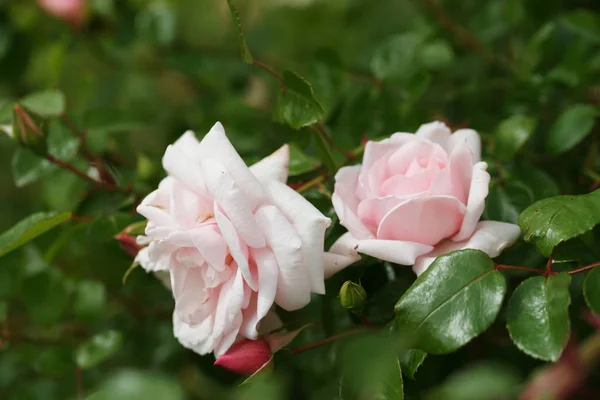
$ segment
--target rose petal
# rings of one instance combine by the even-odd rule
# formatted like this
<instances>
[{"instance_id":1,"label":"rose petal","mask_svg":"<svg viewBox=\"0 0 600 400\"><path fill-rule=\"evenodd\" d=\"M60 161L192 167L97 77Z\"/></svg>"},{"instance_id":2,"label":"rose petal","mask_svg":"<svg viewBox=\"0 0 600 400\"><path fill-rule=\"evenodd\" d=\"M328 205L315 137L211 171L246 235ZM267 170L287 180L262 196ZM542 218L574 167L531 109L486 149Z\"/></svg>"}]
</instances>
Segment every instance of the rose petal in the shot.
<instances>
[{"instance_id":1,"label":"rose petal","mask_svg":"<svg viewBox=\"0 0 600 400\"><path fill-rule=\"evenodd\" d=\"M470 237L475 229L476 225L480 218L485 208L485 200L489 192L490 175L486 170L488 164L484 162L480 162L474 165L468 200L464 217L461 228L452 239L455 241L461 241Z\"/></svg>"},{"instance_id":2,"label":"rose petal","mask_svg":"<svg viewBox=\"0 0 600 400\"><path fill-rule=\"evenodd\" d=\"M414 242L433 246L441 240L454 234L459 230L463 217L465 207L458 199L448 196L433 196L411 199L399 204L387 213L380 222L377 234L378 239Z\"/></svg>"},{"instance_id":3,"label":"rose petal","mask_svg":"<svg viewBox=\"0 0 600 400\"><path fill-rule=\"evenodd\" d=\"M473 157L474 162L479 162L481 159L481 140L479 134L475 130L469 129L462 129L454 132L451 136L449 141L448 150L450 152L454 149L459 146L464 145L471 150Z\"/></svg>"},{"instance_id":4,"label":"rose petal","mask_svg":"<svg viewBox=\"0 0 600 400\"><path fill-rule=\"evenodd\" d=\"M189 236L191 239L193 244L211 267L218 271L222 271L226 268L225 261L227 254L229 244L228 237L224 234L220 223L219 225L220 233L214 225L203 226L189 231Z\"/></svg>"},{"instance_id":5,"label":"rose petal","mask_svg":"<svg viewBox=\"0 0 600 400\"><path fill-rule=\"evenodd\" d=\"M469 190L472 178L473 170L473 157L470 151L466 147L460 146L452 150L447 166L434 177L429 188L428 195L443 195L454 196L466 205L468 200Z\"/></svg>"},{"instance_id":6,"label":"rose petal","mask_svg":"<svg viewBox=\"0 0 600 400\"><path fill-rule=\"evenodd\" d=\"M330 247L329 251L324 253L323 257L324 261L324 270L325 280L352 263L359 261L361 258L355 249L358 243L351 233L347 232L337 239L335 243Z\"/></svg>"},{"instance_id":7,"label":"rose petal","mask_svg":"<svg viewBox=\"0 0 600 400\"><path fill-rule=\"evenodd\" d=\"M202 194L206 196L207 191L200 177L202 176L200 164L200 161L192 158L182 150L173 145L169 145L166 150L162 160L163 168L172 176L195 192Z\"/></svg>"},{"instance_id":8,"label":"rose petal","mask_svg":"<svg viewBox=\"0 0 600 400\"><path fill-rule=\"evenodd\" d=\"M339 170L335 177L335 183L334 192L332 197L332 201L335 211L338 216L341 225L348 229L355 237L362 239L372 238L373 234L367 229L357 216L359 201L355 194L358 182L358 178L361 168L360 164L355 166L344 167Z\"/></svg>"},{"instance_id":9,"label":"rose petal","mask_svg":"<svg viewBox=\"0 0 600 400\"><path fill-rule=\"evenodd\" d=\"M221 286L215 312L215 323L213 333L213 337L216 341L218 337L231 331L231 326L235 324L238 314L241 318L242 306L244 299L244 281L240 270L238 268L234 279L231 279ZM241 325L241 319L240 324L237 328L238 332Z\"/></svg>"},{"instance_id":10,"label":"rose petal","mask_svg":"<svg viewBox=\"0 0 600 400\"><path fill-rule=\"evenodd\" d=\"M451 131L443 122L435 121L430 123L424 124L419 127L415 134L416 135L421 138L427 139L433 142L438 144L447 151L449 149L448 144L450 139Z\"/></svg>"},{"instance_id":11,"label":"rose petal","mask_svg":"<svg viewBox=\"0 0 600 400\"><path fill-rule=\"evenodd\" d=\"M404 265L412 265L417 257L431 251L434 247L425 244L405 241L373 239L374 240L359 240L355 251L357 251L370 256L394 263Z\"/></svg>"},{"instance_id":12,"label":"rose petal","mask_svg":"<svg viewBox=\"0 0 600 400\"><path fill-rule=\"evenodd\" d=\"M218 121L205 136L201 141L197 149L197 163L210 159L218 160L232 176L236 184L244 194L244 198L247 203L252 210L263 201L264 195L262 188L257 179L248 168L227 137L223 127Z\"/></svg>"},{"instance_id":13,"label":"rose petal","mask_svg":"<svg viewBox=\"0 0 600 400\"><path fill-rule=\"evenodd\" d=\"M303 267L308 273L312 292L320 294L325 294L322 252L324 245L324 232L330 224L331 220L327 218L314 206L298 193L286 185L276 181L266 181L264 183L267 194L271 201L284 215L291 222L302 242L302 253Z\"/></svg>"},{"instance_id":14,"label":"rose petal","mask_svg":"<svg viewBox=\"0 0 600 400\"><path fill-rule=\"evenodd\" d=\"M286 144L270 155L264 158L251 166L250 170L258 180L276 180L283 183L286 183L288 176L289 165L290 157L289 146Z\"/></svg>"},{"instance_id":15,"label":"rose petal","mask_svg":"<svg viewBox=\"0 0 600 400\"><path fill-rule=\"evenodd\" d=\"M221 232L229 249L231 255L237 264L240 271L245 281L254 291L258 290L258 286L251 274L250 271L248 259L248 247L241 241L236 229L232 223L219 209L217 204L215 202L214 214Z\"/></svg>"},{"instance_id":16,"label":"rose petal","mask_svg":"<svg viewBox=\"0 0 600 400\"><path fill-rule=\"evenodd\" d=\"M202 163L201 171L207 186L212 195L222 211L234 225L236 230L248 246L257 248L265 246L265 240L258 226L252 213L253 208L244 194L239 188L232 176L226 169L224 165L212 159L208 159ZM256 180L257 186L261 184Z\"/></svg>"},{"instance_id":17,"label":"rose petal","mask_svg":"<svg viewBox=\"0 0 600 400\"><path fill-rule=\"evenodd\" d=\"M256 213L256 219L266 238L267 243L272 250L279 266L279 274L278 287L275 302L286 310L291 311L301 308L309 303L311 288L308 273L303 266L302 241L293 226L275 206L264 205Z\"/></svg>"},{"instance_id":18,"label":"rose petal","mask_svg":"<svg viewBox=\"0 0 600 400\"><path fill-rule=\"evenodd\" d=\"M201 355L210 353L213 349L213 340L211 335L213 324L213 318L208 318L198 325L192 326L189 325L180 320L176 313L173 313L173 327L174 335L183 346Z\"/></svg>"},{"instance_id":19,"label":"rose petal","mask_svg":"<svg viewBox=\"0 0 600 400\"><path fill-rule=\"evenodd\" d=\"M424 272L429 266L438 256L449 253L456 250L469 249L481 250L493 258L498 256L505 248L513 244L518 238L520 234L520 228L516 225L502 222L492 221L481 221L477 225L473 234L469 239L459 242L455 242L450 240L446 240L438 244L433 251L418 258L413 267L413 271L418 275Z\"/></svg>"}]
</instances>

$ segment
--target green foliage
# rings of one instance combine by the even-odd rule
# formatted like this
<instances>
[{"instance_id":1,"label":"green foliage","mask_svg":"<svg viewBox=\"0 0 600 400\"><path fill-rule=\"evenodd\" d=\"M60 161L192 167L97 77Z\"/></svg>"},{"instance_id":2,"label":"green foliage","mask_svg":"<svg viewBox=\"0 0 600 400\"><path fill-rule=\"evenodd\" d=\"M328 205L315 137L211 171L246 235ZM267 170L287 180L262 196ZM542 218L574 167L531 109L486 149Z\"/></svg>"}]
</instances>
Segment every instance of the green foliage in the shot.
<instances>
[{"instance_id":1,"label":"green foliage","mask_svg":"<svg viewBox=\"0 0 600 400\"><path fill-rule=\"evenodd\" d=\"M502 121L497 129L496 138L497 143L496 148L496 155L503 159L509 159L513 157L518 150L522 147L532 134L535 129L536 123L534 118L523 115L514 115Z\"/></svg>"},{"instance_id":2,"label":"green foliage","mask_svg":"<svg viewBox=\"0 0 600 400\"><path fill-rule=\"evenodd\" d=\"M278 117L292 128L297 129L315 124L324 118L324 110L322 106L316 98L312 87L309 82L295 73L290 71L283 72L283 85L278 102L277 109Z\"/></svg>"},{"instance_id":3,"label":"green foliage","mask_svg":"<svg viewBox=\"0 0 600 400\"><path fill-rule=\"evenodd\" d=\"M404 294L396 305L396 327L399 331L414 335L418 348L432 354L442 354L454 351L465 344L488 328L497 316L506 290L506 283L500 272L496 270L494 264L485 253L475 250L462 250L438 257Z\"/></svg>"},{"instance_id":4,"label":"green foliage","mask_svg":"<svg viewBox=\"0 0 600 400\"><path fill-rule=\"evenodd\" d=\"M105 332L95 335L89 340L81 344L77 349L75 355L76 362L79 367L83 369L87 369L93 367L107 359L117 351L121 345L123 339L121 332L110 330Z\"/></svg>"},{"instance_id":5,"label":"green foliage","mask_svg":"<svg viewBox=\"0 0 600 400\"><path fill-rule=\"evenodd\" d=\"M516 289L509 301L508 308L507 327L513 341L522 351L534 357L549 361L557 361L567 343L569 336L569 319L568 308L571 301L569 291L569 285L572 277L564 273L547 277L540 276L527 279Z\"/></svg>"},{"instance_id":6,"label":"green foliage","mask_svg":"<svg viewBox=\"0 0 600 400\"><path fill-rule=\"evenodd\" d=\"M61 115L65 112L66 106L66 100L64 94L57 90L46 90L48 91L37 92L27 95L18 102L27 109L42 117L56 117Z\"/></svg>"},{"instance_id":7,"label":"green foliage","mask_svg":"<svg viewBox=\"0 0 600 400\"><path fill-rule=\"evenodd\" d=\"M0 257L14 250L40 235L69 220L71 216L70 212L56 213L45 213L44 212L34 214L16 224L10 229L0 235Z\"/></svg>"},{"instance_id":8,"label":"green foliage","mask_svg":"<svg viewBox=\"0 0 600 400\"><path fill-rule=\"evenodd\" d=\"M596 268L591 271L587 275L584 282L583 291L585 298L587 304L594 313L600 314L600 269Z\"/></svg>"},{"instance_id":9,"label":"green foliage","mask_svg":"<svg viewBox=\"0 0 600 400\"><path fill-rule=\"evenodd\" d=\"M559 196L536 202L525 210L519 217L519 225L525 234L525 240L530 241L536 245L544 255L549 257L556 246L560 243L585 233L600 223L600 189L589 194L580 196Z\"/></svg>"},{"instance_id":10,"label":"green foliage","mask_svg":"<svg viewBox=\"0 0 600 400\"><path fill-rule=\"evenodd\" d=\"M594 125L599 112L596 108L589 105L579 104L569 108L562 113L552 127L547 138L546 148L549 153L559 154L569 150L583 140L591 131Z\"/></svg>"}]
</instances>

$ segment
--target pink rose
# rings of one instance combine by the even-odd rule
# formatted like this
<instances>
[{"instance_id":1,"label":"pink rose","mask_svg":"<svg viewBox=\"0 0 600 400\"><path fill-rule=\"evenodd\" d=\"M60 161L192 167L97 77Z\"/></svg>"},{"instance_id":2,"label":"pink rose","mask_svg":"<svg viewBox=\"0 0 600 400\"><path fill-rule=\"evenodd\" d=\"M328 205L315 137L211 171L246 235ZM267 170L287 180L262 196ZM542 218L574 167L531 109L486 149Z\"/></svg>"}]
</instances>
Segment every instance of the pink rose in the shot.
<instances>
[{"instance_id":1,"label":"pink rose","mask_svg":"<svg viewBox=\"0 0 600 400\"><path fill-rule=\"evenodd\" d=\"M362 164L343 168L338 171L332 201L341 224L349 231L334 244L331 251L346 255L349 261L359 259L358 252L395 263L412 266L415 273L420 274L441 254L464 248L479 249L494 257L517 239L520 233L518 226L502 222L488 221L478 222L484 210L490 177L486 170L488 164L480 161L480 137L474 130L462 129L452 133L442 122L433 122L421 126L415 134L395 133L389 139L367 143ZM337 269L345 267L341 263Z\"/></svg>"},{"instance_id":2,"label":"pink rose","mask_svg":"<svg viewBox=\"0 0 600 400\"><path fill-rule=\"evenodd\" d=\"M248 168L228 140L221 124L217 122L200 143L190 131L167 148L162 163L169 176L161 182L158 189L147 196L138 207L138 212L148 219L145 235L139 242L150 244L139 252L136 260L148 271L170 271L171 288L175 299L174 327L175 335L183 345L201 354L214 352L218 357L241 338L256 339L260 322L264 319L274 303L287 310L296 310L308 304L312 293L325 294L323 252L324 232L331 222L305 199L286 185L289 159L288 145L284 146L270 156Z\"/></svg>"},{"instance_id":3,"label":"pink rose","mask_svg":"<svg viewBox=\"0 0 600 400\"><path fill-rule=\"evenodd\" d=\"M85 11L85 0L38 0L39 5L48 13L77 26L82 23Z\"/></svg>"}]
</instances>

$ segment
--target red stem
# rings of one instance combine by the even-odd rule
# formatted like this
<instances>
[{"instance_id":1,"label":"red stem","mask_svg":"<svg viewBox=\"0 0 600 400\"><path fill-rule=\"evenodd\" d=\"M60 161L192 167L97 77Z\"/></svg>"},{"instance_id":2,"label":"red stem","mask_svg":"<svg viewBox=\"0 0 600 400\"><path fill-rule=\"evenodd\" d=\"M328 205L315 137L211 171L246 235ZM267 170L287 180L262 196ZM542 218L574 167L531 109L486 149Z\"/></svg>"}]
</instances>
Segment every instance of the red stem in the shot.
<instances>
[{"instance_id":1,"label":"red stem","mask_svg":"<svg viewBox=\"0 0 600 400\"><path fill-rule=\"evenodd\" d=\"M82 370L76 366L75 371L77 390L77 394L78 400L83 400L83 389L82 374Z\"/></svg>"},{"instance_id":2,"label":"red stem","mask_svg":"<svg viewBox=\"0 0 600 400\"><path fill-rule=\"evenodd\" d=\"M554 260L552 257L550 257L547 262L546 265L546 271L545 276L547 277L551 275L552 273L552 267Z\"/></svg>"},{"instance_id":3,"label":"red stem","mask_svg":"<svg viewBox=\"0 0 600 400\"><path fill-rule=\"evenodd\" d=\"M99 188L105 188L105 185L98 181L92 178L83 172L79 170L72 165L53 156L47 153L46 159L56 165L64 169L68 170L87 182L92 184Z\"/></svg>"},{"instance_id":4,"label":"red stem","mask_svg":"<svg viewBox=\"0 0 600 400\"><path fill-rule=\"evenodd\" d=\"M523 271L532 272L540 274L545 274L545 271L537 269L526 267L518 266L502 265L498 264L495 268L498 270L502 269L507 270L516 270Z\"/></svg>"},{"instance_id":5,"label":"red stem","mask_svg":"<svg viewBox=\"0 0 600 400\"><path fill-rule=\"evenodd\" d=\"M600 266L600 262L598 262L573 270L572 270L567 273L572 274L573 274L586 271L598 266Z\"/></svg>"},{"instance_id":6,"label":"red stem","mask_svg":"<svg viewBox=\"0 0 600 400\"><path fill-rule=\"evenodd\" d=\"M296 347L289 350L290 354L298 354L321 346L342 338L367 331L368 330L363 328L352 330L345 332L314 342L305 345Z\"/></svg>"},{"instance_id":7,"label":"red stem","mask_svg":"<svg viewBox=\"0 0 600 400\"><path fill-rule=\"evenodd\" d=\"M262 69L266 71L278 80L283 90L286 88L285 81L282 75L266 64L260 61L256 60L252 60L252 64L257 66Z\"/></svg>"}]
</instances>

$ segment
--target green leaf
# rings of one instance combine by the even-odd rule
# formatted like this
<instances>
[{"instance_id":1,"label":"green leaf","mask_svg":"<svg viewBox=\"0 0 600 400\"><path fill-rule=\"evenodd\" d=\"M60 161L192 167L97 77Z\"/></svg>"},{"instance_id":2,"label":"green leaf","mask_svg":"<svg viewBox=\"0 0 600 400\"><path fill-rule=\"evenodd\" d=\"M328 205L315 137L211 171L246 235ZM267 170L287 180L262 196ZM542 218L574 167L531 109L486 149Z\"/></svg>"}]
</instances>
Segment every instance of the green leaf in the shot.
<instances>
[{"instance_id":1,"label":"green leaf","mask_svg":"<svg viewBox=\"0 0 600 400\"><path fill-rule=\"evenodd\" d=\"M59 214L53 213L40 212L32 215L22 220L0 236L0 257L19 247L60 224L70 220L71 216L71 212L64 212Z\"/></svg>"},{"instance_id":2,"label":"green leaf","mask_svg":"<svg viewBox=\"0 0 600 400\"><path fill-rule=\"evenodd\" d=\"M129 370L125 370L118 373L110 378L101 385L100 390L87 397L86 400L135 400L139 399L150 400L183 400L184 396L178 382L165 376L154 373Z\"/></svg>"},{"instance_id":3,"label":"green leaf","mask_svg":"<svg viewBox=\"0 0 600 400\"><path fill-rule=\"evenodd\" d=\"M580 9L570 13L562 18L562 22L568 29L594 43L600 43L600 17L595 13L588 10Z\"/></svg>"},{"instance_id":4,"label":"green leaf","mask_svg":"<svg viewBox=\"0 0 600 400\"><path fill-rule=\"evenodd\" d=\"M85 320L93 320L102 315L106 302L106 297L105 288L102 282L86 280L82 280L77 283L75 291L75 298L73 304L73 310L75 315L79 318Z\"/></svg>"},{"instance_id":5,"label":"green leaf","mask_svg":"<svg viewBox=\"0 0 600 400\"><path fill-rule=\"evenodd\" d=\"M247 45L243 32L239 15L234 3L234 0L227 0L228 5L231 13L232 18L234 22L237 27L238 33L238 37L240 48L241 55L242 59L245 63L252 64L253 58Z\"/></svg>"},{"instance_id":6,"label":"green leaf","mask_svg":"<svg viewBox=\"0 0 600 400\"><path fill-rule=\"evenodd\" d=\"M285 71L283 75L285 86L281 91L278 102L276 111L278 119L295 129L299 129L316 123L322 120L325 114L323 107L316 98L312 87L308 81L291 71Z\"/></svg>"},{"instance_id":7,"label":"green leaf","mask_svg":"<svg viewBox=\"0 0 600 400\"><path fill-rule=\"evenodd\" d=\"M319 165L319 161L305 153L292 143L290 146L290 149L289 176L295 176L310 172L316 169Z\"/></svg>"},{"instance_id":8,"label":"green leaf","mask_svg":"<svg viewBox=\"0 0 600 400\"><path fill-rule=\"evenodd\" d=\"M416 341L415 347L432 354L445 354L456 350L487 329L495 319L501 306L506 289L506 282L501 273L495 269L495 263L484 253L477 250L460 250L438 257L423 274L419 276L415 282L396 304L396 328L402 333L413 336Z\"/></svg>"},{"instance_id":9,"label":"green leaf","mask_svg":"<svg viewBox=\"0 0 600 400\"><path fill-rule=\"evenodd\" d=\"M31 319L38 323L45 324L50 324L56 322L62 315L66 309L68 302L68 295L63 276L55 270L49 269L35 275L24 282L24 290L28 295L24 297L27 312Z\"/></svg>"},{"instance_id":10,"label":"green leaf","mask_svg":"<svg viewBox=\"0 0 600 400\"><path fill-rule=\"evenodd\" d=\"M400 357L402 371L405 375L411 379L415 379L415 374L419 368L426 359L427 353L417 349L410 349Z\"/></svg>"},{"instance_id":11,"label":"green leaf","mask_svg":"<svg viewBox=\"0 0 600 400\"><path fill-rule=\"evenodd\" d=\"M119 332L114 330L110 330L94 336L89 340L80 345L76 350L75 357L76 363L80 368L85 369L95 366L102 362L111 356L120 348L122 341L122 334Z\"/></svg>"},{"instance_id":12,"label":"green leaf","mask_svg":"<svg viewBox=\"0 0 600 400\"><path fill-rule=\"evenodd\" d=\"M563 112L558 118L553 125L546 140L546 150L552 154L559 154L569 150L583 140L591 131L595 123L595 120L598 115L598 110L592 106L584 104L576 104Z\"/></svg>"},{"instance_id":13,"label":"green leaf","mask_svg":"<svg viewBox=\"0 0 600 400\"><path fill-rule=\"evenodd\" d=\"M370 65L373 74L380 80L389 80L407 82L418 69L418 62L419 50L423 41L423 35L412 32L393 36L375 49Z\"/></svg>"},{"instance_id":14,"label":"green leaf","mask_svg":"<svg viewBox=\"0 0 600 400\"><path fill-rule=\"evenodd\" d=\"M419 56L420 63L426 68L433 70L441 70L449 67L453 64L455 57L452 47L446 40L436 40L435 41L425 44L421 50Z\"/></svg>"},{"instance_id":15,"label":"green leaf","mask_svg":"<svg viewBox=\"0 0 600 400\"><path fill-rule=\"evenodd\" d=\"M552 275L547 278L540 276L530 278L521 283L514 292L508 303L507 327L512 340L520 350L533 357L548 361L557 361L567 343L569 335L569 319L568 308L570 303L569 286L572 277L566 273L561 273L557 275Z\"/></svg>"},{"instance_id":16,"label":"green leaf","mask_svg":"<svg viewBox=\"0 0 600 400\"><path fill-rule=\"evenodd\" d=\"M600 268L596 267L589 272L586 277L584 281L583 288L583 293L587 304L592 311L597 314L600 314Z\"/></svg>"},{"instance_id":17,"label":"green leaf","mask_svg":"<svg viewBox=\"0 0 600 400\"><path fill-rule=\"evenodd\" d=\"M531 135L535 129L536 125L536 121L534 118L523 115L514 115L502 121L499 125L496 131L496 156L502 159L511 159L517 151L521 148Z\"/></svg>"},{"instance_id":18,"label":"green leaf","mask_svg":"<svg viewBox=\"0 0 600 400\"><path fill-rule=\"evenodd\" d=\"M519 225L524 234L525 241L534 243L546 257L550 257L554 248L560 243L580 235L590 230L600 222L600 189L586 195L574 196L558 196L538 201L523 211L519 218Z\"/></svg>"},{"instance_id":19,"label":"green leaf","mask_svg":"<svg viewBox=\"0 0 600 400\"><path fill-rule=\"evenodd\" d=\"M425 398L429 400L447 399L452 400L470 400L493 399L511 399L516 398L520 390L520 379L516 371L504 365L487 363L474 365L460 371L454 373L439 386L428 392Z\"/></svg>"},{"instance_id":20,"label":"green leaf","mask_svg":"<svg viewBox=\"0 0 600 400\"><path fill-rule=\"evenodd\" d=\"M65 112L66 104L66 100L64 94L58 90L46 90L28 95L20 100L20 104L29 110L32 111L42 117L57 117L61 115Z\"/></svg>"}]
</instances>

